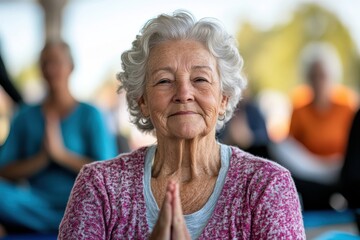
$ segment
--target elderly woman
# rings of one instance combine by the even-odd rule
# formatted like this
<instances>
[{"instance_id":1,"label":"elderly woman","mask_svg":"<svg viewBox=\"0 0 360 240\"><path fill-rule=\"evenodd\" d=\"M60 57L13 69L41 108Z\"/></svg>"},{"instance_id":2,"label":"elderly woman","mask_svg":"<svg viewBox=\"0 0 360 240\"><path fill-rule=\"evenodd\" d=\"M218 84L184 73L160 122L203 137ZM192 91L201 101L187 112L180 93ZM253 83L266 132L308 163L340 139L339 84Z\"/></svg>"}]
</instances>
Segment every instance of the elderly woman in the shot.
<instances>
[{"instance_id":1,"label":"elderly woman","mask_svg":"<svg viewBox=\"0 0 360 240\"><path fill-rule=\"evenodd\" d=\"M283 168L269 161L255 157L234 147L219 144L215 138L215 133L231 116L234 108L239 100L245 81L241 74L242 60L235 45L234 41L214 19L203 19L196 22L191 14L183 11L178 11L171 15L161 15L149 21L136 38L131 49L122 54L123 70L119 75L122 87L126 90L130 113L133 121L139 129L145 132L153 132L157 138L157 144L139 149L106 162L86 165L79 175L70 197L65 215L60 226L59 239L210 239L304 239L304 231L297 193L289 172Z\"/></svg>"}]
</instances>

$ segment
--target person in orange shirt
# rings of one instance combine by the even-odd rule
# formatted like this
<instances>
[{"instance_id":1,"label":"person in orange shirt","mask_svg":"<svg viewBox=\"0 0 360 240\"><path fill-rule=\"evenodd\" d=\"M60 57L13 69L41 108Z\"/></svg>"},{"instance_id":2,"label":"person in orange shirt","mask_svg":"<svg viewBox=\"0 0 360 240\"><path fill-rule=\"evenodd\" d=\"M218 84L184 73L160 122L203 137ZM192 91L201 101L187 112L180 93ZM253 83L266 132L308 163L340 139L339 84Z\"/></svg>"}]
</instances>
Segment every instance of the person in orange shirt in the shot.
<instances>
[{"instance_id":1,"label":"person in orange shirt","mask_svg":"<svg viewBox=\"0 0 360 240\"><path fill-rule=\"evenodd\" d=\"M312 43L304 49L302 57L302 64L304 76L311 90L311 100L302 106L294 106L293 112L291 117L289 135L286 140L275 147L275 158L292 172L299 192L302 198L304 209L322 209L331 207L329 200L334 193L338 191L337 186L344 157L347 142L347 138L355 111L352 106L345 104L341 104L335 100L335 92L336 80L340 77L341 69L336 53L331 45L323 43Z\"/></svg>"},{"instance_id":2,"label":"person in orange shirt","mask_svg":"<svg viewBox=\"0 0 360 240\"><path fill-rule=\"evenodd\" d=\"M327 75L324 64L317 60L310 69L308 78L314 94L313 100L304 106L294 109L292 114L289 135L305 146L312 153L322 157L318 159L325 163L342 162L347 140L350 125L354 115L354 110L349 106L339 104L332 100L331 93L332 82Z\"/></svg>"}]
</instances>

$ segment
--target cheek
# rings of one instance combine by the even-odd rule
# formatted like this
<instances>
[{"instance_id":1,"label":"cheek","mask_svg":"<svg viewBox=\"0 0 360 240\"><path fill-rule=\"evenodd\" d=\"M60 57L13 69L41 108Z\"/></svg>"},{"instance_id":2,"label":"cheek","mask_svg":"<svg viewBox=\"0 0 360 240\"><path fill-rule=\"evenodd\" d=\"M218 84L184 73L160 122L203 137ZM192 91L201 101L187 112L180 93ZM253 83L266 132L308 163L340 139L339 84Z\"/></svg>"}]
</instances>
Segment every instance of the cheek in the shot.
<instances>
[{"instance_id":1,"label":"cheek","mask_svg":"<svg viewBox=\"0 0 360 240\"><path fill-rule=\"evenodd\" d=\"M163 122L166 118L169 101L167 100L165 96L163 97L160 95L154 98L151 98L148 102L147 108L148 114L153 120L153 122L157 122L158 121Z\"/></svg>"},{"instance_id":2,"label":"cheek","mask_svg":"<svg viewBox=\"0 0 360 240\"><path fill-rule=\"evenodd\" d=\"M218 117L218 115L221 110L221 106L217 99L215 98L207 98L207 100L204 100L201 105L205 115L206 121L212 122L216 122Z\"/></svg>"},{"instance_id":3,"label":"cheek","mask_svg":"<svg viewBox=\"0 0 360 240\"><path fill-rule=\"evenodd\" d=\"M222 97L219 93L215 93L214 92L210 93L206 94L208 95L203 95L204 97L202 100L203 104L207 106L208 109L214 111L212 112L217 113L222 110Z\"/></svg>"}]
</instances>

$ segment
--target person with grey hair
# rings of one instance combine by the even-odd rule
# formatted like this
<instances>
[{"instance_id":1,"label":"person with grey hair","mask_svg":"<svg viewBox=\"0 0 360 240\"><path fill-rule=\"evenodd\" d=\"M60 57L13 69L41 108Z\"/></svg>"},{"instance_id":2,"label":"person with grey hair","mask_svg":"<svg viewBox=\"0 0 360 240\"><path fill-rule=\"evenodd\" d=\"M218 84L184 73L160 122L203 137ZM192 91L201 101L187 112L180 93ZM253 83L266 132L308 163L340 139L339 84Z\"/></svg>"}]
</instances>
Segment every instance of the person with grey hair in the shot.
<instances>
[{"instance_id":1,"label":"person with grey hair","mask_svg":"<svg viewBox=\"0 0 360 240\"><path fill-rule=\"evenodd\" d=\"M242 73L243 62L233 37L229 35L218 21L212 18L205 18L198 21L187 11L176 11L172 15L162 14L148 21L134 41L131 49L122 53L122 63L123 71L117 75L121 83L121 89L125 90L132 122L143 132L152 133L156 136L157 143L119 156L112 160L97 164L86 165L79 174L71 194L64 217L60 225L59 239L263 239L305 239L299 201L294 184L288 171L275 163L249 154L237 148L221 144L216 141L215 134L231 116L239 100L246 81Z\"/></svg>"}]
</instances>

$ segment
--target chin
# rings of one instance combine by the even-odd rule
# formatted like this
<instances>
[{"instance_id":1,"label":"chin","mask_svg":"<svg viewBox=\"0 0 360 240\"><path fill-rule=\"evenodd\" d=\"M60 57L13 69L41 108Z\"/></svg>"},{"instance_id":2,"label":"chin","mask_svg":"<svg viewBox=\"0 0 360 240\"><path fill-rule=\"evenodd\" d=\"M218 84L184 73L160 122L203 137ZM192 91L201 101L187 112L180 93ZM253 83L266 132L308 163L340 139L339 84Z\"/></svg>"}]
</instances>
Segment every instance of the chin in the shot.
<instances>
[{"instance_id":1,"label":"chin","mask_svg":"<svg viewBox=\"0 0 360 240\"><path fill-rule=\"evenodd\" d=\"M203 128L199 129L192 127L190 128L178 128L174 130L176 131L172 131L172 135L179 139L189 140L193 139L200 138L204 137L210 134L211 131L209 131Z\"/></svg>"}]
</instances>

